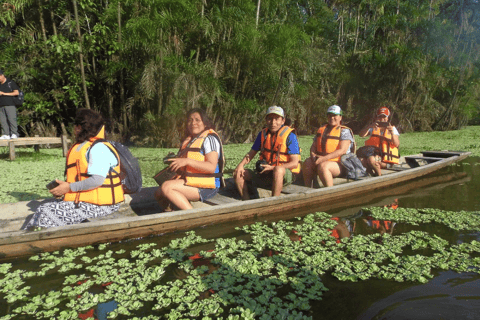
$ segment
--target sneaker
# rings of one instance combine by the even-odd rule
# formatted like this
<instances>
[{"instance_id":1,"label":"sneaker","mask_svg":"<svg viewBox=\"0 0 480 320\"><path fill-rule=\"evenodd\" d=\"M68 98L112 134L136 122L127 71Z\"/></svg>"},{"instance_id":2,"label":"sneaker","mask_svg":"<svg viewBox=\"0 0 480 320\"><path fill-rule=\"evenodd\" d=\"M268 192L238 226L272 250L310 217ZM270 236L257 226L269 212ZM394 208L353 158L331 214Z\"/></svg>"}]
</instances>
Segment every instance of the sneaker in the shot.
<instances>
[{"instance_id":1,"label":"sneaker","mask_svg":"<svg viewBox=\"0 0 480 320\"><path fill-rule=\"evenodd\" d=\"M16 139L19 137L17 135L13 134L9 137L12 139Z\"/></svg>"},{"instance_id":2,"label":"sneaker","mask_svg":"<svg viewBox=\"0 0 480 320\"><path fill-rule=\"evenodd\" d=\"M10 138L10 136L8 135L2 135L0 138L0 140L9 140Z\"/></svg>"}]
</instances>

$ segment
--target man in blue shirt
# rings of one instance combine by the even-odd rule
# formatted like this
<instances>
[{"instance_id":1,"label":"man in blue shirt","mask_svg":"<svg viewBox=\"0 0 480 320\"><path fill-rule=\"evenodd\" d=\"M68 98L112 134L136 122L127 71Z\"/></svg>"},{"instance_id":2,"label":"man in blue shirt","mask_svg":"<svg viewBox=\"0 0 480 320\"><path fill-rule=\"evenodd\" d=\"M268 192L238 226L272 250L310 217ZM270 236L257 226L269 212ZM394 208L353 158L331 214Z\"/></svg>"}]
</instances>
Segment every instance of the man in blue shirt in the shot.
<instances>
[{"instance_id":1,"label":"man in blue shirt","mask_svg":"<svg viewBox=\"0 0 480 320\"><path fill-rule=\"evenodd\" d=\"M285 126L285 117L283 109L278 106L273 106L268 108L266 115L266 127L258 135L250 151L237 166L233 174L237 188L243 200L250 199L246 182L255 179L256 184L263 187L271 188L272 192L272 196L280 196L283 185L293 182L294 175L300 172L300 150L298 140L292 128ZM255 173L244 168L254 157L260 151L260 163L257 167L257 172Z\"/></svg>"}]
</instances>

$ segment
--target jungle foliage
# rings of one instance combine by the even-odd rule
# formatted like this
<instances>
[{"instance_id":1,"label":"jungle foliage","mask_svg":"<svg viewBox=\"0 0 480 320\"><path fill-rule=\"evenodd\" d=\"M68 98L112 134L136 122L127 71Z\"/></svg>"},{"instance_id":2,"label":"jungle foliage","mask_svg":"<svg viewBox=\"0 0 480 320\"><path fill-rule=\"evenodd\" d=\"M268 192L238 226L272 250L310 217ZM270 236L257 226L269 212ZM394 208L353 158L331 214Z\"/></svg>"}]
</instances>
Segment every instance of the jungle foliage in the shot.
<instances>
[{"instance_id":1,"label":"jungle foliage","mask_svg":"<svg viewBox=\"0 0 480 320\"><path fill-rule=\"evenodd\" d=\"M349 0L249 0L97 0L6 0L0 8L0 67L26 91L26 102L20 109L22 130L26 134L50 135L67 132L76 108L85 107L98 110L110 120L113 131L138 144L167 147L179 144L185 110L195 107L204 107L215 120L225 142L242 142L250 139L263 126L263 111L271 104L282 105L300 133L310 133L321 121L326 107L336 102L346 110L345 120L354 130L360 128L379 105L389 105L393 110L395 124L404 132L456 129L478 118L479 80L480 19L479 6L474 0Z\"/></svg>"}]
</instances>

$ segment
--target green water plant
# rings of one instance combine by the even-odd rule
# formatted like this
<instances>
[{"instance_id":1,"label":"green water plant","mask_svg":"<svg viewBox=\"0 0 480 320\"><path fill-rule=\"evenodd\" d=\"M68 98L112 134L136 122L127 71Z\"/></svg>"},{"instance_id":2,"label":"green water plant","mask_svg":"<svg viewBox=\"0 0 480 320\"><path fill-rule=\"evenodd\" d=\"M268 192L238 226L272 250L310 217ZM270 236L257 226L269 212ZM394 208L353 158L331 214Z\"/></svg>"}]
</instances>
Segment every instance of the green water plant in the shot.
<instances>
[{"instance_id":1,"label":"green water plant","mask_svg":"<svg viewBox=\"0 0 480 320\"><path fill-rule=\"evenodd\" d=\"M338 223L325 213L316 213L291 221L280 221L273 223L256 223L239 228L248 240L232 238L204 239L192 231L163 248L154 243L142 243L129 252L123 250L111 250L108 244L40 254L30 258L31 271L22 270L11 263L0 264L0 301L5 301L9 309L0 319L11 319L33 316L37 319L76 319L80 313L93 309L102 304L114 301L119 306L108 314L109 319L180 319L187 318L220 319L312 319L312 302L322 300L323 295L328 289L323 280L326 275L332 276L338 280L355 282L371 279L380 279L401 282L426 282L434 276L436 270L466 271L480 273L480 242L475 240L461 243L451 243L439 236L418 229L391 234L387 233L357 234L341 239L332 236L332 231ZM400 209L395 211L383 208L368 208L369 213L376 218L415 226L434 223L458 230L479 230L478 212L453 213L431 209ZM48 289L39 285L47 279L51 282ZM209 250L191 251L198 245Z\"/></svg>"}]
</instances>

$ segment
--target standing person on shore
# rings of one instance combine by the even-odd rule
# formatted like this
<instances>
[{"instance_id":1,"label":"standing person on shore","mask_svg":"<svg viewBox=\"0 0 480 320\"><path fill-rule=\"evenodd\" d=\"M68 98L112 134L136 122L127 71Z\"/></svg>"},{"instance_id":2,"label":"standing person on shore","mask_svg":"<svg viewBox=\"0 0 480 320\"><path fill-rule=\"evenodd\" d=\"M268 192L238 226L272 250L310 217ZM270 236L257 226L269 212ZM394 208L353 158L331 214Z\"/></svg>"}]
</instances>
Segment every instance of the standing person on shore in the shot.
<instances>
[{"instance_id":1,"label":"standing person on shore","mask_svg":"<svg viewBox=\"0 0 480 320\"><path fill-rule=\"evenodd\" d=\"M365 146L358 149L357 155L371 175L381 176L381 169L386 168L390 164L399 164L399 153L398 148L400 143L399 140L399 131L389 122L390 110L386 107L382 107L377 110L376 116L371 123L360 130L359 135L361 137L371 136L365 143Z\"/></svg>"},{"instance_id":2,"label":"standing person on shore","mask_svg":"<svg viewBox=\"0 0 480 320\"><path fill-rule=\"evenodd\" d=\"M324 187L333 186L333 178L346 174L346 170L341 164L340 159L342 155L355 152L355 141L351 129L341 124L343 112L340 107L336 105L332 105L327 110L327 124L319 128L310 149L310 158L306 159L303 170L303 174L305 186L312 187L313 178L318 175Z\"/></svg>"},{"instance_id":3,"label":"standing person on shore","mask_svg":"<svg viewBox=\"0 0 480 320\"><path fill-rule=\"evenodd\" d=\"M221 180L223 175L224 161L223 148L221 140L218 134L214 131L215 127L213 123L209 118L204 110L196 108L189 111L186 116L186 136L176 157L168 160L170 163L169 170L177 173L177 176L170 180L164 182L155 192L155 198L164 210L170 210L169 205L172 204L177 208L181 210L193 208L190 201L204 201L216 195L221 187Z\"/></svg>"},{"instance_id":4,"label":"standing person on shore","mask_svg":"<svg viewBox=\"0 0 480 320\"><path fill-rule=\"evenodd\" d=\"M0 137L1 140L15 139L18 138L17 113L15 104L12 97L19 95L19 88L17 84L13 81L7 78L4 74L2 70L0 70L0 122L2 131L2 135Z\"/></svg>"},{"instance_id":5,"label":"standing person on shore","mask_svg":"<svg viewBox=\"0 0 480 320\"><path fill-rule=\"evenodd\" d=\"M279 196L282 190L284 184L288 184L294 181L294 174L300 173L300 150L298 140L293 128L285 125L285 117L283 109L278 106L273 106L268 108L266 115L266 121L267 127L262 130L258 135L250 151L237 166L233 174L237 188L243 200L249 200L249 195L246 182L255 179L256 184L262 187L271 188L272 192L272 196ZM257 174L243 167L250 162L259 151L261 152L260 157L260 161L257 167Z\"/></svg>"},{"instance_id":6,"label":"standing person on shore","mask_svg":"<svg viewBox=\"0 0 480 320\"><path fill-rule=\"evenodd\" d=\"M46 228L80 223L91 218L95 218L111 214L119 209L119 203L124 201L124 195L120 175L120 158L114 147L106 141L93 144L96 140L105 139L105 129L102 116L93 110L87 109L77 109L74 125L74 133L77 141L69 150L66 160L66 181L56 180L57 186L49 190L57 199L40 205L24 229L31 229L37 227Z\"/></svg>"}]
</instances>

